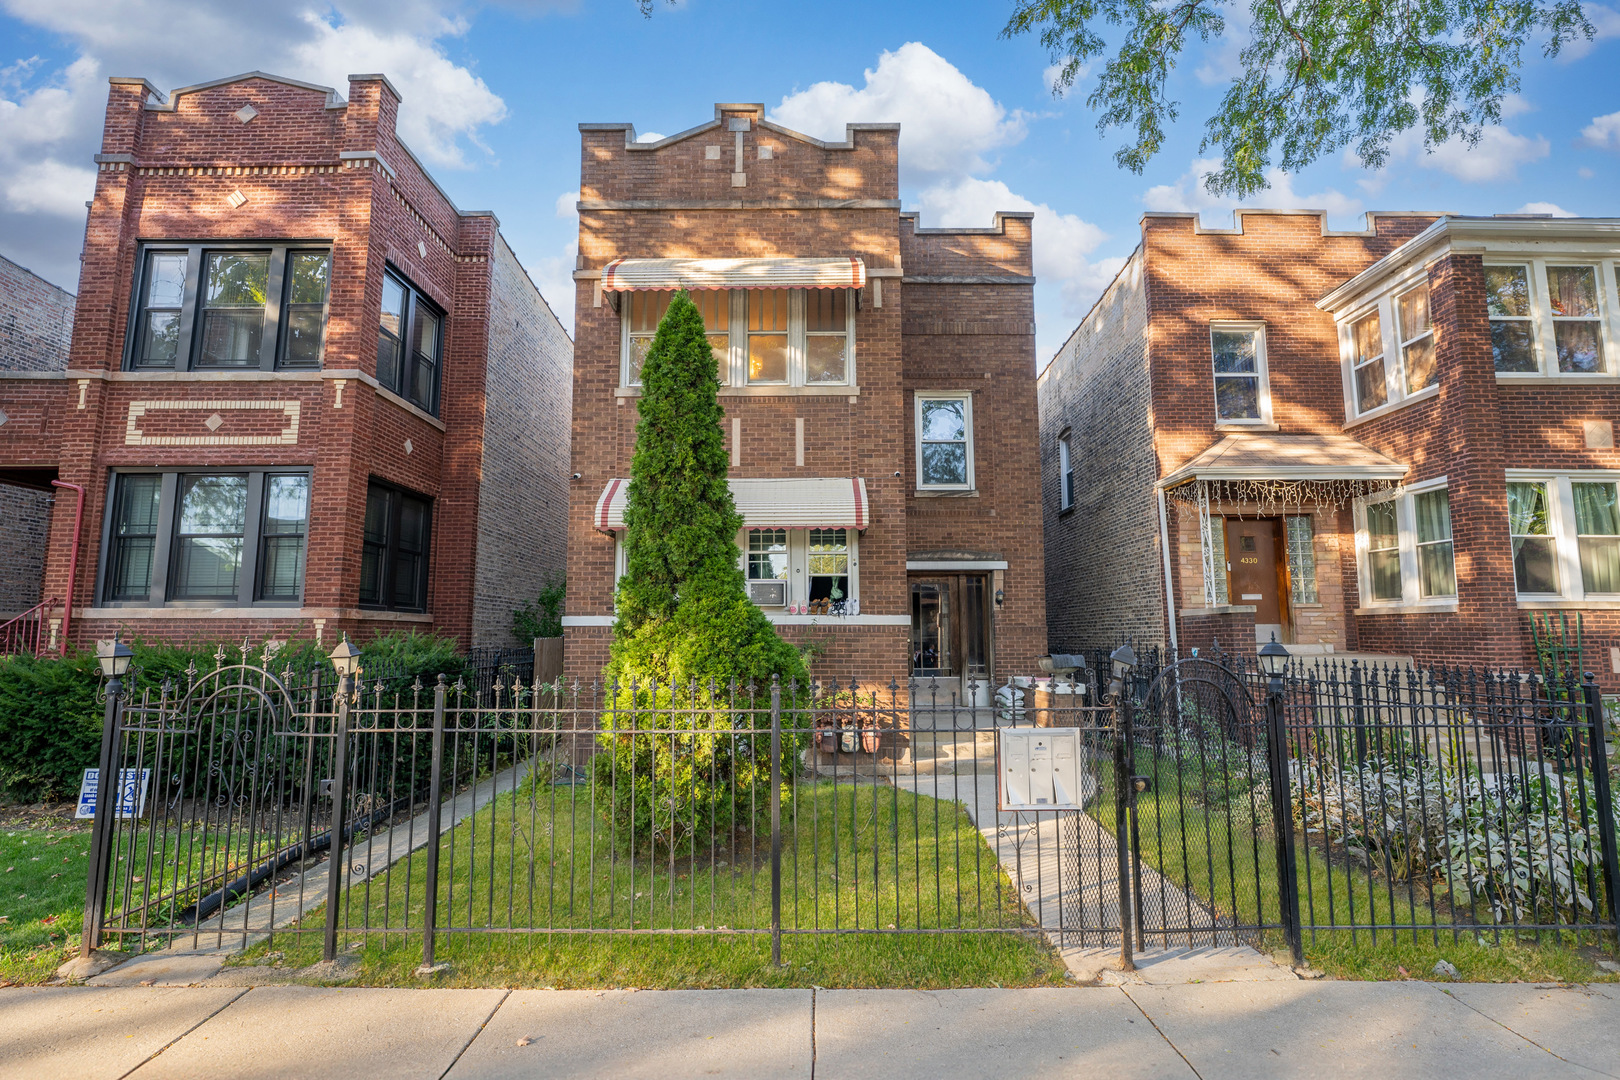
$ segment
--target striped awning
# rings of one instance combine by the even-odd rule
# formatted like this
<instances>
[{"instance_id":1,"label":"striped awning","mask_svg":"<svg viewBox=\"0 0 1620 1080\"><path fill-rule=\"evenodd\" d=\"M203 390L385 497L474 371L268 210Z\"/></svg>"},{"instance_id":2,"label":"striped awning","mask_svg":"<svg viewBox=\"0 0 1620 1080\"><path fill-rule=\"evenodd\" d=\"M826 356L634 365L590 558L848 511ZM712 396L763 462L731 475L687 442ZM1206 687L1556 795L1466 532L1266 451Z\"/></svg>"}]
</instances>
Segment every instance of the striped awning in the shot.
<instances>
[{"instance_id":1,"label":"striped awning","mask_svg":"<svg viewBox=\"0 0 1620 1080\"><path fill-rule=\"evenodd\" d=\"M734 479L728 481L736 508L742 514L746 528L850 528L864 531L871 522L870 510L863 478L792 478ZM596 505L593 517L593 527L605 532L624 529L629 480L613 479L606 485Z\"/></svg>"},{"instance_id":2,"label":"striped awning","mask_svg":"<svg viewBox=\"0 0 1620 1080\"><path fill-rule=\"evenodd\" d=\"M606 292L645 290L763 289L786 288L822 289L863 288L866 283L866 267L861 259L853 257L826 258L723 258L701 259L660 258L619 258L610 263L602 270L601 289Z\"/></svg>"}]
</instances>

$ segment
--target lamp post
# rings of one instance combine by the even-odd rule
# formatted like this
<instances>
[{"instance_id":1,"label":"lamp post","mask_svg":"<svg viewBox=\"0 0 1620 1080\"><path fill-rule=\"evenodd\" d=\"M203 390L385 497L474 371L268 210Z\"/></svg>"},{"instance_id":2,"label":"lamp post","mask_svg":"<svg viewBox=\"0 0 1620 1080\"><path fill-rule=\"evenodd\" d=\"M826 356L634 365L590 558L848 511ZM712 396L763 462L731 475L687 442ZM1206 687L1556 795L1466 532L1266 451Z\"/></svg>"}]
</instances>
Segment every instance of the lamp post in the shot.
<instances>
[{"instance_id":1,"label":"lamp post","mask_svg":"<svg viewBox=\"0 0 1620 1080\"><path fill-rule=\"evenodd\" d=\"M340 896L345 875L345 861L343 855L350 698L353 692L353 680L360 667L360 650L351 643L345 631L340 643L329 654L339 678L335 701L334 745L332 755L330 854L328 865L328 896L323 954L323 959L329 962L335 960Z\"/></svg>"},{"instance_id":2,"label":"lamp post","mask_svg":"<svg viewBox=\"0 0 1620 1080\"><path fill-rule=\"evenodd\" d=\"M100 943L112 844L110 834L117 813L113 803L117 796L117 742L122 709L123 681L133 659L133 651L116 636L111 641L97 643L97 660L106 679L103 737L99 759L84 922L81 937L81 956L88 958Z\"/></svg>"},{"instance_id":3,"label":"lamp post","mask_svg":"<svg viewBox=\"0 0 1620 1080\"><path fill-rule=\"evenodd\" d=\"M1131 712L1134 696L1129 686L1132 674L1138 661L1133 649L1127 642L1111 654L1112 677L1107 691L1117 706L1114 755L1117 873L1117 893L1121 938L1120 971L1135 971L1131 935L1131 859L1127 844L1127 823L1132 815L1134 796L1133 768L1131 764L1132 719Z\"/></svg>"},{"instance_id":4,"label":"lamp post","mask_svg":"<svg viewBox=\"0 0 1620 1080\"><path fill-rule=\"evenodd\" d=\"M1288 768L1287 732L1284 714L1284 674L1291 656L1273 634L1270 642L1257 651L1260 670L1267 678L1266 709L1268 761L1270 777L1282 922L1294 965L1299 966L1304 964L1291 793L1291 780Z\"/></svg>"}]
</instances>

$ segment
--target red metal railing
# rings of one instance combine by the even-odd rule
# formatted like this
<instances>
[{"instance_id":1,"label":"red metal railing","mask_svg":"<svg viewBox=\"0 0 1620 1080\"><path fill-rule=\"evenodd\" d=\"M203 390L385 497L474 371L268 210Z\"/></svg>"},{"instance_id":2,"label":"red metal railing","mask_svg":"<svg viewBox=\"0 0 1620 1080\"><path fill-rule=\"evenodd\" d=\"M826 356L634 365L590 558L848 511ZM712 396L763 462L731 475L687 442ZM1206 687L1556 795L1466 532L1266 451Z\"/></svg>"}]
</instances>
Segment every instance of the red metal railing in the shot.
<instances>
[{"instance_id":1,"label":"red metal railing","mask_svg":"<svg viewBox=\"0 0 1620 1080\"><path fill-rule=\"evenodd\" d=\"M23 654L38 656L43 655L52 648L49 630L50 612L62 602L55 598L44 601L0 626L0 656Z\"/></svg>"}]
</instances>

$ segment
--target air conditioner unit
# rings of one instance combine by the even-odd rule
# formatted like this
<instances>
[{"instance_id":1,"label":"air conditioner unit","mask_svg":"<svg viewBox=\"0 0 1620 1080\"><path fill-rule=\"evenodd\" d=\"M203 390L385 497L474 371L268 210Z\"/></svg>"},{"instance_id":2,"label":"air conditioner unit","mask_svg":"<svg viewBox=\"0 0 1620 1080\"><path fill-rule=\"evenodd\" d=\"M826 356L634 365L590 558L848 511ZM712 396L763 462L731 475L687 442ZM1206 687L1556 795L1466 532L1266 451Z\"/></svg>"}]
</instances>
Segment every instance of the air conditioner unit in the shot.
<instances>
[{"instance_id":1,"label":"air conditioner unit","mask_svg":"<svg viewBox=\"0 0 1620 1080\"><path fill-rule=\"evenodd\" d=\"M787 602L787 582L783 580L757 580L748 582L749 597L759 607L785 607Z\"/></svg>"}]
</instances>

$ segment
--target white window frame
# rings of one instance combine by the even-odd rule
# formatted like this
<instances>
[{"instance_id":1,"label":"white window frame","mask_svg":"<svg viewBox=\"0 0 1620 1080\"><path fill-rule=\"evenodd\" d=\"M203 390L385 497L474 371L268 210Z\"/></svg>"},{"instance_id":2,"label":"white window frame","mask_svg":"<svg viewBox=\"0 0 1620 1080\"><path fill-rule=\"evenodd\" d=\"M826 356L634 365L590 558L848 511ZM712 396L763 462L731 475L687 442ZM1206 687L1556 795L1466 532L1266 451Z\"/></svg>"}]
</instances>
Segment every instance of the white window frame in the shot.
<instances>
[{"instance_id":1,"label":"white window frame","mask_svg":"<svg viewBox=\"0 0 1620 1080\"><path fill-rule=\"evenodd\" d=\"M1549 503L1549 530L1555 541L1554 548L1560 588L1559 593L1518 593L1515 579L1516 597L1527 604L1580 602L1591 600L1620 607L1620 593L1588 593L1585 589L1580 566L1578 537L1572 483L1620 483L1620 470L1585 470L1563 471L1506 469L1505 482L1547 483ZM1505 518L1502 524L1504 541L1511 557L1511 538Z\"/></svg>"},{"instance_id":2,"label":"white window frame","mask_svg":"<svg viewBox=\"0 0 1620 1080\"><path fill-rule=\"evenodd\" d=\"M943 390L939 391L916 391L913 395L914 408L913 413L915 490L920 493L976 491L975 449L973 413L973 392L964 390ZM922 413L924 401L959 400L964 401L964 421L966 441L966 484L924 484L922 468Z\"/></svg>"},{"instance_id":3,"label":"white window frame","mask_svg":"<svg viewBox=\"0 0 1620 1080\"><path fill-rule=\"evenodd\" d=\"M1355 500L1353 509L1359 600L1360 608L1369 611L1410 610L1456 610L1458 595L1427 597L1421 596L1421 579L1418 562L1415 499L1417 495L1448 487L1447 477L1442 476ZM1370 531L1367 515L1367 506L1395 501L1401 576L1401 597L1397 599L1377 599L1373 598L1370 559ZM1452 536L1454 582L1458 588L1455 532Z\"/></svg>"},{"instance_id":4,"label":"white window frame","mask_svg":"<svg viewBox=\"0 0 1620 1080\"><path fill-rule=\"evenodd\" d=\"M1398 387L1403 399L1438 390L1438 356L1436 356L1436 379L1434 384L1414 390L1410 389L1410 374L1407 364L1407 350L1428 337L1431 349L1437 348L1438 340L1434 327L1432 303L1433 293L1428 281L1424 279L1410 283L1407 287L1391 292L1389 307L1393 338L1397 347L1397 358L1400 369ZM1401 300L1420 289L1428 291L1428 329L1409 337L1401 320L1400 309Z\"/></svg>"},{"instance_id":5,"label":"white window frame","mask_svg":"<svg viewBox=\"0 0 1620 1080\"><path fill-rule=\"evenodd\" d=\"M1428 284L1427 266L1419 266L1383 287L1377 295L1344 313L1337 322L1341 359L1345 413L1348 425L1437 396L1439 392L1439 382L1414 392L1408 392L1404 347L1416 338L1403 341L1399 320L1398 299L1413 289ZM1386 391L1384 404L1364 411L1360 410L1355 380L1356 359L1353 325L1374 311L1378 314L1383 347ZM1433 335L1433 292L1431 287L1431 331Z\"/></svg>"},{"instance_id":6,"label":"white window frame","mask_svg":"<svg viewBox=\"0 0 1620 1080\"><path fill-rule=\"evenodd\" d=\"M807 383L806 378L807 338L805 289L789 289L788 378L786 382L754 383L748 380L748 333L746 321L750 289L727 289L729 306L728 325L729 344L727 362L719 373L721 386L734 393L743 388L759 391L776 392L856 386L856 318L857 296L855 290L846 290L846 372L843 381ZM642 383L629 380L631 351L630 303L621 301L619 317L621 334L619 389L638 391Z\"/></svg>"},{"instance_id":7,"label":"white window frame","mask_svg":"<svg viewBox=\"0 0 1620 1080\"><path fill-rule=\"evenodd\" d=\"M787 616L806 616L809 602L809 528L788 528L788 583L786 608L764 608L768 617ZM844 618L860 614L859 563L859 530L852 527L844 527L848 547L849 567L848 611L846 615L822 615L817 618ZM738 565L747 581L749 533L760 530L745 527L736 535L740 556Z\"/></svg>"},{"instance_id":8,"label":"white window frame","mask_svg":"<svg viewBox=\"0 0 1620 1080\"><path fill-rule=\"evenodd\" d=\"M1617 299L1616 280L1620 265L1589 252L1527 254L1517 256L1505 252L1485 255L1484 266L1525 266L1531 294L1530 314L1531 338L1537 369L1527 372L1495 372L1497 380L1505 382L1557 379L1576 381L1612 379L1620 375L1620 359L1616 355L1616 344L1620 337L1614 321L1620 317L1620 303ZM1595 372L1563 372L1558 370L1555 331L1547 272L1547 266L1570 266L1591 267L1597 277L1599 312L1597 316L1603 365Z\"/></svg>"},{"instance_id":9,"label":"white window frame","mask_svg":"<svg viewBox=\"0 0 1620 1080\"><path fill-rule=\"evenodd\" d=\"M1212 380L1212 401L1216 429L1268 427L1274 426L1272 403L1269 382L1269 368L1266 323L1259 320L1213 320L1209 323L1210 369ZM1259 417L1244 419L1223 419L1220 415L1215 380L1223 375L1214 371L1214 333L1221 332L1254 332L1256 336L1256 365Z\"/></svg>"},{"instance_id":10,"label":"white window frame","mask_svg":"<svg viewBox=\"0 0 1620 1080\"><path fill-rule=\"evenodd\" d=\"M1070 435L1066 433L1058 439L1059 491L1059 512L1073 508L1074 503L1073 494L1073 467Z\"/></svg>"}]
</instances>

